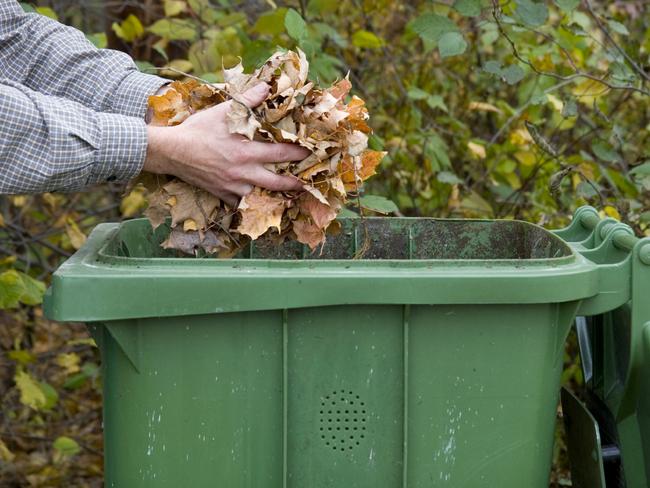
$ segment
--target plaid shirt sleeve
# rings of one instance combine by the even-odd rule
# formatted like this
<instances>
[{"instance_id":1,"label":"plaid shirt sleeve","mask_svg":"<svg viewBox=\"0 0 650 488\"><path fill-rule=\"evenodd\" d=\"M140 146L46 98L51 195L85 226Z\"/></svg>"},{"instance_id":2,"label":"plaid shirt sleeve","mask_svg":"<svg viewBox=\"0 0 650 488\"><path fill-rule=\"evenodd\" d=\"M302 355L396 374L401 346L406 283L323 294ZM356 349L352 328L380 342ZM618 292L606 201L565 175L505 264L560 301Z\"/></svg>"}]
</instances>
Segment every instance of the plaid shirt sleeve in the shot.
<instances>
[{"instance_id":1,"label":"plaid shirt sleeve","mask_svg":"<svg viewBox=\"0 0 650 488\"><path fill-rule=\"evenodd\" d=\"M35 13L25 13L16 0L0 0L0 77L12 80L44 94L57 96L76 101L96 111L115 113L131 116L145 117L147 96L155 92L168 81L160 77L141 73L127 54L113 50L96 48L87 40L82 32Z\"/></svg>"},{"instance_id":2,"label":"plaid shirt sleeve","mask_svg":"<svg viewBox=\"0 0 650 488\"><path fill-rule=\"evenodd\" d=\"M0 126L0 194L12 194L47 191L74 191L96 183L130 179L140 172L145 158L147 145L145 123L142 117L131 117L119 114L96 112L74 101L42 94L12 81L0 79L0 112L2 119Z\"/></svg>"},{"instance_id":3,"label":"plaid shirt sleeve","mask_svg":"<svg viewBox=\"0 0 650 488\"><path fill-rule=\"evenodd\" d=\"M96 49L79 31L37 14L26 14L15 0L0 0L0 158L0 194L10 194L49 191L73 191L97 183L128 180L140 173L145 158L147 143L144 119L147 97L169 81L162 78L140 73L129 56L116 51Z\"/></svg>"}]
</instances>

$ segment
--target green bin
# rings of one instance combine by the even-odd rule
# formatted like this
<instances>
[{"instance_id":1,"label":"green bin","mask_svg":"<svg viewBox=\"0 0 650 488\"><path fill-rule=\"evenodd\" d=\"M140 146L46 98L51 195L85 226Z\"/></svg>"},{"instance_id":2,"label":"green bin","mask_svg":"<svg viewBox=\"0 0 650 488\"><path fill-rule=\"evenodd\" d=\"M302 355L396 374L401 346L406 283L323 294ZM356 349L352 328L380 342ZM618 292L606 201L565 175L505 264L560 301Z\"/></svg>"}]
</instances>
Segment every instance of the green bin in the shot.
<instances>
[{"instance_id":1,"label":"green bin","mask_svg":"<svg viewBox=\"0 0 650 488\"><path fill-rule=\"evenodd\" d=\"M341 233L329 239L322 252L313 254L295 242L280 245L258 240L235 259L183 258L158 247L168 231L163 225L154 233L146 219L97 226L83 248L58 269L46 298L46 314L54 320L87 322L103 357L106 486L119 488L166 487L287 488L497 488L547 488L549 478L564 342L576 314L598 314L631 300L631 285L617 293L620 282L608 283L609 267L621 257L614 253L590 260L588 249L532 224L518 221L446 220L423 218L341 219ZM635 253L650 250L646 239L635 244ZM367 249L362 259L352 259L361 246Z\"/></svg>"}]
</instances>

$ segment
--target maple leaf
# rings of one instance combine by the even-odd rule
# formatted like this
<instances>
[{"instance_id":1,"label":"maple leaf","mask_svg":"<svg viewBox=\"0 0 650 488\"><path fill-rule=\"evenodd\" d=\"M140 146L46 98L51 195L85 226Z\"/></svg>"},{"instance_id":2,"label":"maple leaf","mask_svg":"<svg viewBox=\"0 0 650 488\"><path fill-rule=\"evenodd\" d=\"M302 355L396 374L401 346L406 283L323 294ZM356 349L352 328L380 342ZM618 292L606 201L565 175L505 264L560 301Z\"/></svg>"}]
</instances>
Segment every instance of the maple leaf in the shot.
<instances>
[{"instance_id":1,"label":"maple leaf","mask_svg":"<svg viewBox=\"0 0 650 488\"><path fill-rule=\"evenodd\" d=\"M275 196L266 190L256 187L252 192L242 198L238 208L241 215L241 222L236 231L249 236L253 239L256 239L274 226L280 233L283 212L287 206L286 200L280 196Z\"/></svg>"},{"instance_id":2,"label":"maple leaf","mask_svg":"<svg viewBox=\"0 0 650 488\"><path fill-rule=\"evenodd\" d=\"M219 198L207 192L180 181L175 180L166 184L163 189L170 197L174 197L173 204L166 203L171 207L170 211L172 219L171 224L173 227L188 220L192 220L197 231L198 228L205 229L213 220L214 212L221 203Z\"/></svg>"},{"instance_id":3,"label":"maple leaf","mask_svg":"<svg viewBox=\"0 0 650 488\"><path fill-rule=\"evenodd\" d=\"M289 238L294 238L314 249L325 242L326 234L341 228L334 220L346 201L348 191L359 191L364 181L374 174L385 153L367 150L370 128L367 123L368 111L363 100L353 95L346 104L352 85L347 77L328 87L321 87L308 80L309 65L304 52L298 51L275 52L256 72L247 75L241 63L224 71L224 85L199 84L196 80L172 83L170 91L159 97L150 97L149 104L154 110L154 124L173 125L181 122L191 114L227 100L232 100L227 116L228 131L256 140L298 144L312 152L303 161L266 165L267 170L283 175L293 175L304 182L303 189L280 193L257 188L243 198L235 212L231 213L216 197L174 178L144 185L149 191L149 207L146 212L155 228L171 215L172 232L162 246L195 255L200 250L222 256L232 256L247 239L257 239L265 235L278 244ZM240 94L261 83L267 83L270 88L267 97L259 106L252 109L237 101Z\"/></svg>"},{"instance_id":4,"label":"maple leaf","mask_svg":"<svg viewBox=\"0 0 650 488\"><path fill-rule=\"evenodd\" d=\"M242 103L241 102L233 101L230 110L227 115L227 121L230 133L237 133L246 136L249 140L253 140L256 132L262 126L256 118L252 110Z\"/></svg>"},{"instance_id":5,"label":"maple leaf","mask_svg":"<svg viewBox=\"0 0 650 488\"><path fill-rule=\"evenodd\" d=\"M337 209L333 208L330 204L324 197L321 200L312 194L319 191L314 189L310 192L306 193L299 198L299 206L301 211L305 216L309 216L314 224L320 229L325 230L330 223L332 221L337 217Z\"/></svg>"},{"instance_id":6,"label":"maple leaf","mask_svg":"<svg viewBox=\"0 0 650 488\"><path fill-rule=\"evenodd\" d=\"M320 228L306 218L301 216L296 219L293 224L293 231L295 234L298 241L309 246L312 251L325 242L325 232Z\"/></svg>"},{"instance_id":7,"label":"maple leaf","mask_svg":"<svg viewBox=\"0 0 650 488\"><path fill-rule=\"evenodd\" d=\"M181 93L175 90L170 90L159 96L150 96L148 100L149 107L153 109L153 116L151 122L152 125L161 125L165 126L170 125L170 120L175 119L175 123L180 123L190 115L189 111Z\"/></svg>"},{"instance_id":8,"label":"maple leaf","mask_svg":"<svg viewBox=\"0 0 650 488\"><path fill-rule=\"evenodd\" d=\"M169 214L170 210L166 203L168 196L163 191L159 190L149 194L148 199L148 206L144 213L145 217L149 219L154 230L164 223Z\"/></svg>"}]
</instances>

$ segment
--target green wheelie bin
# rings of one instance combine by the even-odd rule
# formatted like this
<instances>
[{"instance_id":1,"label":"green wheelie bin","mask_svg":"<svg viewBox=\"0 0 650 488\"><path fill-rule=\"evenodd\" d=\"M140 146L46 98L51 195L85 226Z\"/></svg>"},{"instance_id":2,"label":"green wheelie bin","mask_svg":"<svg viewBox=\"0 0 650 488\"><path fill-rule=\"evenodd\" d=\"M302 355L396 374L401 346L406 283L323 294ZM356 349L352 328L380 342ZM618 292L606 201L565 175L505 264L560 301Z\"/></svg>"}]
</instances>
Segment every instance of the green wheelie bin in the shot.
<instances>
[{"instance_id":1,"label":"green wheelie bin","mask_svg":"<svg viewBox=\"0 0 650 488\"><path fill-rule=\"evenodd\" d=\"M626 305L632 312L628 344L632 351L617 399L611 405L627 432L619 448L626 469L635 471L630 487L646 487L648 462L646 418L636 414L648 391L638 388L645 322L650 316L640 290L650 290L650 239L637 240L623 224L601 223L594 209L582 208L569 228L555 233L521 221L408 218L341 219L342 231L329 239L322 252L313 254L294 241L278 246L262 240L251 245L235 259L184 258L159 247L169 229L161 226L154 233L146 219L97 226L83 248L57 270L46 298L46 315L54 320L86 322L101 351L104 387L105 471L106 487L129 488L399 488L547 488L565 339L576 316L598 316ZM352 259L361 245L366 250L361 259ZM600 449L595 455L603 467Z\"/></svg>"}]
</instances>

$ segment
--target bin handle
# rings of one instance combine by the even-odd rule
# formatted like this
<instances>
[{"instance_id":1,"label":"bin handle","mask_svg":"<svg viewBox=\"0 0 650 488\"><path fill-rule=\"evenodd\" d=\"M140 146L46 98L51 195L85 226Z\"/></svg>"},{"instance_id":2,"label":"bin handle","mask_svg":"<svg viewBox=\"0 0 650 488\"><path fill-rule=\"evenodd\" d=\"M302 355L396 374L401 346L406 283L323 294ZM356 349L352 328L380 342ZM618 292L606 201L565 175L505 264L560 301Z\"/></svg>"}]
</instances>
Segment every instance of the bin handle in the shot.
<instances>
[{"instance_id":1,"label":"bin handle","mask_svg":"<svg viewBox=\"0 0 650 488\"><path fill-rule=\"evenodd\" d=\"M612 237L612 241L615 246L620 249L631 253L632 251L640 239L633 235L619 232L614 234ZM578 214L578 218L581 225L588 230L594 230L601 221L600 217L595 210L593 212L589 211L583 211ZM605 239L610 229L618 223L613 221L611 222L607 222L600 227L600 239ZM646 252L649 262L644 264L650 264L650 252Z\"/></svg>"}]
</instances>

